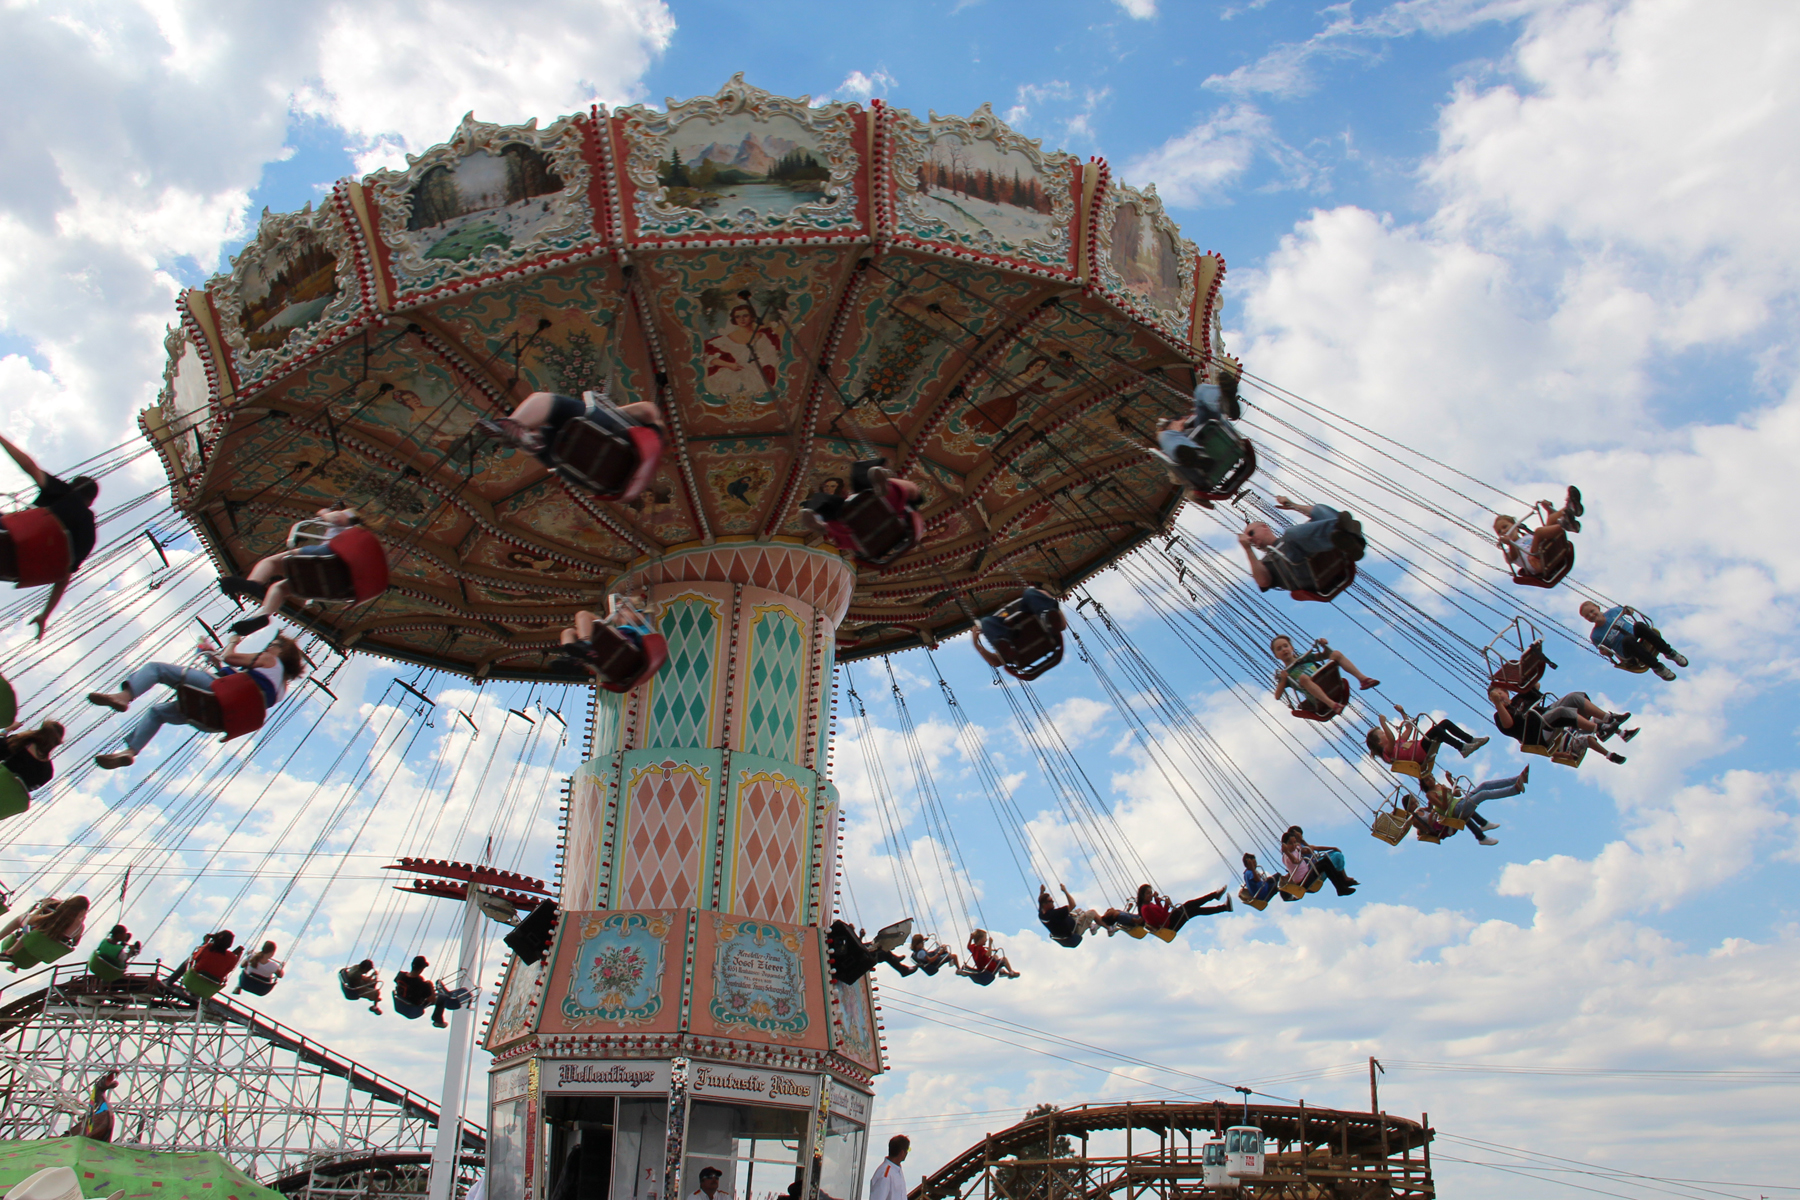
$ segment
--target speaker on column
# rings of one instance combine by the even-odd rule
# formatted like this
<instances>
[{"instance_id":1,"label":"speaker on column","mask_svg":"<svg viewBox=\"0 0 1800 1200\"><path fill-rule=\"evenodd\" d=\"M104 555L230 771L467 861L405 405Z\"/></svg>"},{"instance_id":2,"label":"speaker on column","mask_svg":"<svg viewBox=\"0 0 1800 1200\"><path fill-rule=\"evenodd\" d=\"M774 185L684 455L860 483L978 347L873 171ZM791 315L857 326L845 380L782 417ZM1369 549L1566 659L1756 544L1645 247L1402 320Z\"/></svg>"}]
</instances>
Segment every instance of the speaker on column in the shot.
<instances>
[{"instance_id":1,"label":"speaker on column","mask_svg":"<svg viewBox=\"0 0 1800 1200\"><path fill-rule=\"evenodd\" d=\"M535 964L543 957L555 928L558 911L555 900L544 899L504 937L503 941L525 964Z\"/></svg>"}]
</instances>

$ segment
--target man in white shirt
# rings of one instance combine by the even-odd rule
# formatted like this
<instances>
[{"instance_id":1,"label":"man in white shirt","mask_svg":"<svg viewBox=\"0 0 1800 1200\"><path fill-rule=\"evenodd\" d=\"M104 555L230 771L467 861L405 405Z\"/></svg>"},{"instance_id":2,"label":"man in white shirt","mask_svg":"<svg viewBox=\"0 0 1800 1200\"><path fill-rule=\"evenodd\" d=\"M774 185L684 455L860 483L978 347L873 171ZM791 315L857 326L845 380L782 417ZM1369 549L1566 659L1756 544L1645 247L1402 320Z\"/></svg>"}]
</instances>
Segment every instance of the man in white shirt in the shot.
<instances>
[{"instance_id":1,"label":"man in white shirt","mask_svg":"<svg viewBox=\"0 0 1800 1200\"><path fill-rule=\"evenodd\" d=\"M704 1167L699 1174L699 1186L689 1195L689 1200L731 1200L730 1193L718 1190L722 1172L716 1167Z\"/></svg>"},{"instance_id":2,"label":"man in white shirt","mask_svg":"<svg viewBox=\"0 0 1800 1200\"><path fill-rule=\"evenodd\" d=\"M868 1200L906 1200L907 1188L901 1166L907 1156L911 1140L905 1135L896 1135L889 1140L887 1157L875 1172L871 1180Z\"/></svg>"}]
</instances>

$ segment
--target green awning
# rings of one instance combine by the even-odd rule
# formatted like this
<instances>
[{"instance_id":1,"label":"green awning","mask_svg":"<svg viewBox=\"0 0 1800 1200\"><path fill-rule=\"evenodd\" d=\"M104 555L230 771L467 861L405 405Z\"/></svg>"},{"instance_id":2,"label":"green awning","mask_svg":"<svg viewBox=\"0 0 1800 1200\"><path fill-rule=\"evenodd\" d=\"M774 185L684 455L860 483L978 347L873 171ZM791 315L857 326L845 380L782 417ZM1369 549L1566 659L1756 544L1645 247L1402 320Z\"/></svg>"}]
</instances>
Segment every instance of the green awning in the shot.
<instances>
[{"instance_id":1,"label":"green awning","mask_svg":"<svg viewBox=\"0 0 1800 1200\"><path fill-rule=\"evenodd\" d=\"M79 1136L41 1139L0 1141L0 1194L45 1167L66 1166L75 1171L85 1198L106 1197L123 1188L125 1200L282 1200L281 1194L257 1184L247 1175L214 1152L170 1153L93 1141Z\"/></svg>"}]
</instances>

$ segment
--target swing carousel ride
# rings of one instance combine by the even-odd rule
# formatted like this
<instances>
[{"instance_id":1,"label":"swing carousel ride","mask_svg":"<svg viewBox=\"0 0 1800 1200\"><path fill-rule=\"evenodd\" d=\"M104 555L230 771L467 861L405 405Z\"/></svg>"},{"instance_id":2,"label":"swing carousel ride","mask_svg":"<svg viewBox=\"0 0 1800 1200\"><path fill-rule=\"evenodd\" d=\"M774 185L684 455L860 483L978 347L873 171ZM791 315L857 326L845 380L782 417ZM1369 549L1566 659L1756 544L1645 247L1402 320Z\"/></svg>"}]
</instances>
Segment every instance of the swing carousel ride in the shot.
<instances>
[{"instance_id":1,"label":"swing carousel ride","mask_svg":"<svg viewBox=\"0 0 1800 1200\"><path fill-rule=\"evenodd\" d=\"M1247 708L1264 738L1379 839L1439 842L1476 818L1459 781L1424 789L1451 723L1404 725L1382 751L1346 704L1507 711L1524 748L1575 766L1608 726L1559 724L1542 692L1546 642L1571 661L1589 639L1537 605L1568 571L1580 508L1493 536L1488 506L1532 507L1245 371L1219 340L1223 259L1182 238L1155 195L1012 132L985 107L969 118L773 97L738 78L710 97L500 127L466 118L449 142L262 223L229 272L182 296L162 394L140 422L168 474L173 511L148 520L118 507L57 634L7 667L45 711L181 639L190 616L210 630L240 614L198 582L210 565L229 578L294 545L274 608L321 670L267 711L246 684L189 688L181 712L237 745L194 739L174 750L22 885L66 893L150 860L106 845L127 829L153 852L193 862L192 836L250 760L293 757L337 701L325 663L359 651L418 669L382 692L382 726L356 732L255 871L284 885L259 928L270 928L311 867L337 864L300 927L303 936L393 781L330 782L342 762L381 761L429 722L438 685L473 680L514 733L488 743L506 786L468 805L453 836L426 802L455 791L480 728L467 709L438 713L464 744L435 757L400 854L427 859L437 836L519 857L569 738L560 708L576 614L629 594L634 632L604 621L590 637L635 664L620 674L592 655L585 749L566 789L546 945L519 942L488 1019L490 1177L516 1171L530 1197L604 1126L615 1163L635 1153L663 1195L691 1194L704 1167L778 1175L818 1149L817 1193L853 1198L882 1044L870 973L913 930L905 921L869 944L841 925L840 799L830 774L836 698L847 703L896 895L922 932L988 926L907 696L888 656L918 648L1028 895L1075 870L1120 903L1119 931L1169 940L1199 905L1173 907L1028 680L1060 660L1065 635L1145 757L1234 876L1252 851L1278 875L1243 874L1248 905L1354 888L1341 853L1311 850L1188 702L1196 677ZM1078 861L1058 863L940 667L941 643L1002 610L994 682ZM1356 513L1267 595L1247 576L1239 533L1263 521L1275 556L1301 533L1264 494L1303 495ZM1301 627L1328 618L1371 635L1416 681L1395 697ZM1193 655L1176 679L1089 584L1105 570L1144 599L1160 639ZM538 393L589 398L582 414L540 447L514 425ZM1229 410L1199 414L1184 450L1158 434L1208 380L1223 383ZM869 704L889 704L907 752L891 763L877 753ZM366 916L355 946L401 947L403 911ZM1383 1123L1365 1145L1407 1154L1430 1137L1419 1125ZM32 800L26 824L93 775L84 765ZM991 942L953 973L991 983L1005 957ZM1267 699L1276 634L1303 652ZM127 467L137 452L122 446L84 465L100 478ZM887 687L864 697L853 663L878 658ZM234 855L235 828L188 878ZM188 530L206 555L169 556ZM99 746L99 720L71 740Z\"/></svg>"}]
</instances>

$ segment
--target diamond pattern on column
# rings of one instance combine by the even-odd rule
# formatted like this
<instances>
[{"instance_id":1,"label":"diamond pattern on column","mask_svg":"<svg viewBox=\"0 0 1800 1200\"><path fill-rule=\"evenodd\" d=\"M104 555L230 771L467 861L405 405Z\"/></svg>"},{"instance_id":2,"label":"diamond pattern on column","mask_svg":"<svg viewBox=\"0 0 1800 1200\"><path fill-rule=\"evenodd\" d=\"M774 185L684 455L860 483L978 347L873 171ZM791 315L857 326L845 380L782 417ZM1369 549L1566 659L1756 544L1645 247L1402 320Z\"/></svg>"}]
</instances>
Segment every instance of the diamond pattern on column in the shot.
<instances>
[{"instance_id":1,"label":"diamond pattern on column","mask_svg":"<svg viewBox=\"0 0 1800 1200\"><path fill-rule=\"evenodd\" d=\"M801 876L806 858L808 795L799 782L774 772L747 773L740 784L737 856L733 876L735 891L732 912L772 921L797 924L801 919L802 896L806 882Z\"/></svg>"},{"instance_id":2,"label":"diamond pattern on column","mask_svg":"<svg viewBox=\"0 0 1800 1200\"><path fill-rule=\"evenodd\" d=\"M711 741L711 707L721 623L716 604L699 596L676 600L665 607L657 626L668 642L668 658L652 683L648 728L643 744L673 748L707 746Z\"/></svg>"},{"instance_id":3,"label":"diamond pattern on column","mask_svg":"<svg viewBox=\"0 0 1800 1200\"><path fill-rule=\"evenodd\" d=\"M641 771L628 786L629 800L628 836L621 872L620 898L615 907L629 909L690 907L696 901L702 863L701 848L708 786L702 771L670 761Z\"/></svg>"},{"instance_id":4,"label":"diamond pattern on column","mask_svg":"<svg viewBox=\"0 0 1800 1200\"><path fill-rule=\"evenodd\" d=\"M742 750L796 762L802 757L796 739L801 717L803 670L806 659L806 639L801 621L784 606L760 606L753 620L748 669L744 685L744 726L740 744Z\"/></svg>"}]
</instances>

